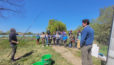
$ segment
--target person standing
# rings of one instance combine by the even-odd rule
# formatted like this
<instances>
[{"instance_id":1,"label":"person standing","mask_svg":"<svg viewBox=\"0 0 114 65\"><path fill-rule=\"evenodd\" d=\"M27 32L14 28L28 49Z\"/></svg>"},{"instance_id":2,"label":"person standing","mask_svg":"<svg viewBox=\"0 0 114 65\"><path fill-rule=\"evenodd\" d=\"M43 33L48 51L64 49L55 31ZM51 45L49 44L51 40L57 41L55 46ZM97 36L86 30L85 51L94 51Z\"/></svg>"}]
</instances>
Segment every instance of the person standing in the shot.
<instances>
[{"instance_id":1,"label":"person standing","mask_svg":"<svg viewBox=\"0 0 114 65\"><path fill-rule=\"evenodd\" d=\"M56 45L59 45L60 36L58 31L56 34Z\"/></svg>"},{"instance_id":2,"label":"person standing","mask_svg":"<svg viewBox=\"0 0 114 65\"><path fill-rule=\"evenodd\" d=\"M80 49L80 45L81 35L80 29L77 34L77 48Z\"/></svg>"},{"instance_id":3,"label":"person standing","mask_svg":"<svg viewBox=\"0 0 114 65\"><path fill-rule=\"evenodd\" d=\"M82 25L84 28L81 33L81 46L82 60L82 65L93 65L92 61L91 50L94 38L94 30L89 26L89 22L90 23L88 19L84 19L83 21L82 19Z\"/></svg>"},{"instance_id":4,"label":"person standing","mask_svg":"<svg viewBox=\"0 0 114 65\"><path fill-rule=\"evenodd\" d=\"M51 46L52 38L52 36L50 35L48 35L48 45Z\"/></svg>"},{"instance_id":5,"label":"person standing","mask_svg":"<svg viewBox=\"0 0 114 65\"><path fill-rule=\"evenodd\" d=\"M67 45L67 40L68 38L66 34L65 33L63 37L63 41L65 48Z\"/></svg>"},{"instance_id":6,"label":"person standing","mask_svg":"<svg viewBox=\"0 0 114 65\"><path fill-rule=\"evenodd\" d=\"M72 33L71 33L69 37L69 47L73 47L73 46L75 42L75 38Z\"/></svg>"},{"instance_id":7,"label":"person standing","mask_svg":"<svg viewBox=\"0 0 114 65\"><path fill-rule=\"evenodd\" d=\"M50 45L48 44L49 42L48 36L49 37L48 33L47 33L45 38L46 40L46 46Z\"/></svg>"},{"instance_id":8,"label":"person standing","mask_svg":"<svg viewBox=\"0 0 114 65\"><path fill-rule=\"evenodd\" d=\"M45 39L46 37L44 32L43 31L41 35L42 43L42 47L46 46L45 45Z\"/></svg>"},{"instance_id":9,"label":"person standing","mask_svg":"<svg viewBox=\"0 0 114 65\"><path fill-rule=\"evenodd\" d=\"M18 43L17 38L16 34L17 36L17 34L15 29L13 28L10 29L9 40L12 50L11 57L11 61L15 61L14 57L15 57L17 46Z\"/></svg>"},{"instance_id":10,"label":"person standing","mask_svg":"<svg viewBox=\"0 0 114 65\"><path fill-rule=\"evenodd\" d=\"M75 35L73 34L72 44L72 48L73 46L75 49L75 44L76 46L75 41Z\"/></svg>"},{"instance_id":11,"label":"person standing","mask_svg":"<svg viewBox=\"0 0 114 65\"><path fill-rule=\"evenodd\" d=\"M54 32L52 37L53 39L53 43L55 46L56 40L56 36Z\"/></svg>"},{"instance_id":12,"label":"person standing","mask_svg":"<svg viewBox=\"0 0 114 65\"><path fill-rule=\"evenodd\" d=\"M71 33L69 37L69 47L72 47L73 43L74 38L73 40L73 34Z\"/></svg>"},{"instance_id":13,"label":"person standing","mask_svg":"<svg viewBox=\"0 0 114 65\"><path fill-rule=\"evenodd\" d=\"M39 43L40 39L40 35L38 33L36 36L37 42L37 46Z\"/></svg>"},{"instance_id":14,"label":"person standing","mask_svg":"<svg viewBox=\"0 0 114 65\"><path fill-rule=\"evenodd\" d=\"M61 33L60 31L60 46L63 45L63 36L64 36L62 31Z\"/></svg>"}]
</instances>

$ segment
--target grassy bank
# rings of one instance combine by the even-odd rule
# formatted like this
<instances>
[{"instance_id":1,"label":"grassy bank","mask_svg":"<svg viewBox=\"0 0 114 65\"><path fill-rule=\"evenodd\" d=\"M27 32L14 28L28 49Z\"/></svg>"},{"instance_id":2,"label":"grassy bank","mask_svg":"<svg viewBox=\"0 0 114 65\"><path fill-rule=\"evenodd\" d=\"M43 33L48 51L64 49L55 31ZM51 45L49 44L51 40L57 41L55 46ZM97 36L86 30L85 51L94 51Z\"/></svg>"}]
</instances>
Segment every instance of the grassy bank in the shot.
<instances>
[{"instance_id":1,"label":"grassy bank","mask_svg":"<svg viewBox=\"0 0 114 65\"><path fill-rule=\"evenodd\" d=\"M69 63L61 56L61 55L57 53L50 47L41 47L41 45L36 45L36 41L32 40L24 40L19 42L21 42L18 46L17 52L15 58L21 58L15 62L14 63L10 62L10 57L7 57L11 50L8 40L9 39L0 39L0 53L1 51L0 56L0 65L20 65L18 64L23 65L32 65L33 63L41 60L42 55L47 54L52 54L52 58L55 62L55 64L53 65L73 65Z\"/></svg>"},{"instance_id":2,"label":"grassy bank","mask_svg":"<svg viewBox=\"0 0 114 65\"><path fill-rule=\"evenodd\" d=\"M106 57L107 56L108 46L109 45L106 45L99 43L96 41L93 42L99 46L99 53L103 53Z\"/></svg>"},{"instance_id":3,"label":"grassy bank","mask_svg":"<svg viewBox=\"0 0 114 65\"><path fill-rule=\"evenodd\" d=\"M109 45L103 45L99 44L100 49L99 50L100 53L102 53L106 56L107 56L108 46Z\"/></svg>"},{"instance_id":4,"label":"grassy bank","mask_svg":"<svg viewBox=\"0 0 114 65\"><path fill-rule=\"evenodd\" d=\"M41 60L41 57L45 54L52 54L52 58L55 62L55 64L53 65L73 65L65 60L67 59L65 59L58 53L53 50L52 47L42 47L41 43L40 45L37 45L35 40L32 38L27 37L29 38L24 38L24 40L18 41L21 43L18 45L17 52L15 57L16 59L20 58L20 59L13 63L10 61L10 57L7 57L11 50L9 42L7 38L0 38L0 53L1 51L0 56L0 65L20 65L18 64L23 65L31 65L36 62ZM80 50L77 49L76 51L76 48L66 48L77 58L81 58L81 54ZM107 54L107 50L108 46L104 45L102 45L98 44L98 45L100 48L100 52L106 55ZM101 65L101 61L98 59L93 57L93 61L94 65Z\"/></svg>"}]
</instances>

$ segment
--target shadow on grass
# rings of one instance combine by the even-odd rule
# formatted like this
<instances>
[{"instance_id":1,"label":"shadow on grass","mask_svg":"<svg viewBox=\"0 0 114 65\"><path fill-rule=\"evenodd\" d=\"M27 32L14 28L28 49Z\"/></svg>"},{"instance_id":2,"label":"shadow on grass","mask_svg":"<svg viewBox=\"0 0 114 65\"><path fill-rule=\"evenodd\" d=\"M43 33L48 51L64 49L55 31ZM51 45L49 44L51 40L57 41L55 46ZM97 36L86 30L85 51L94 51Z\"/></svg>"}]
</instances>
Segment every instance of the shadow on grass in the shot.
<instances>
[{"instance_id":1,"label":"shadow on grass","mask_svg":"<svg viewBox=\"0 0 114 65\"><path fill-rule=\"evenodd\" d=\"M29 56L33 54L31 53L35 53L34 52L33 50L29 52L24 54L24 55L14 60L16 60L16 61Z\"/></svg>"},{"instance_id":2,"label":"shadow on grass","mask_svg":"<svg viewBox=\"0 0 114 65\"><path fill-rule=\"evenodd\" d=\"M52 61L51 65L54 65L55 63L55 62L52 58L51 62Z\"/></svg>"}]
</instances>

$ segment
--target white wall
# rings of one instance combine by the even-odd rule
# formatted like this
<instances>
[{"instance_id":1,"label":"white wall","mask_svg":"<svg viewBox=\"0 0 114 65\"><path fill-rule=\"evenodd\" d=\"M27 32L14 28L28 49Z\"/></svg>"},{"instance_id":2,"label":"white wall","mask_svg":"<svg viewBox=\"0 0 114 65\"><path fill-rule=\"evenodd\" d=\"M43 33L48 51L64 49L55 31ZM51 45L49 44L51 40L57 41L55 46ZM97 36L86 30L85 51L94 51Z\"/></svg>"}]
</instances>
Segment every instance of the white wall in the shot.
<instances>
[{"instance_id":1,"label":"white wall","mask_svg":"<svg viewBox=\"0 0 114 65\"><path fill-rule=\"evenodd\" d=\"M111 35L110 41L109 50L108 56L107 65L114 65L114 17L113 19L113 23Z\"/></svg>"}]
</instances>

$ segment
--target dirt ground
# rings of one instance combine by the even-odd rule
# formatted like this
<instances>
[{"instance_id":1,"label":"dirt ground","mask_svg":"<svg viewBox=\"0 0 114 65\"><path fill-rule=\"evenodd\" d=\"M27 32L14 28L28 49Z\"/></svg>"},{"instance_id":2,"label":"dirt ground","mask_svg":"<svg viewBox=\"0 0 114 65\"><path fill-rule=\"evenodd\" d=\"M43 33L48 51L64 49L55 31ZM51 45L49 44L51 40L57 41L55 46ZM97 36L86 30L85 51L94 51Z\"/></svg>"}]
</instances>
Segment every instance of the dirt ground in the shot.
<instances>
[{"instance_id":1,"label":"dirt ground","mask_svg":"<svg viewBox=\"0 0 114 65\"><path fill-rule=\"evenodd\" d=\"M63 57L69 62L73 65L82 65L81 62L81 58L77 56L78 57L74 56L74 55L71 51L66 48L62 46L53 46L52 48L57 52L61 54L62 56ZM71 50L77 51L78 50L74 48L74 49Z\"/></svg>"}]
</instances>

